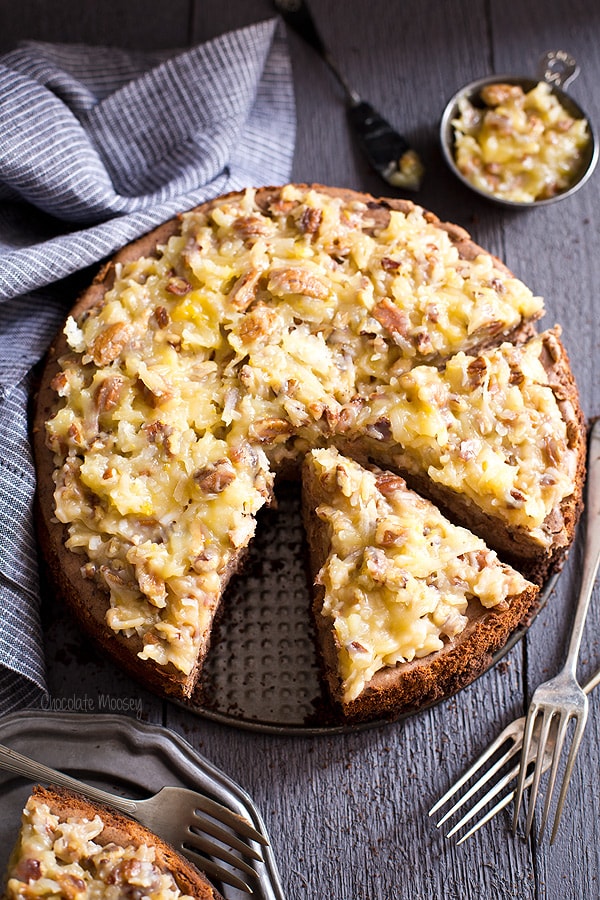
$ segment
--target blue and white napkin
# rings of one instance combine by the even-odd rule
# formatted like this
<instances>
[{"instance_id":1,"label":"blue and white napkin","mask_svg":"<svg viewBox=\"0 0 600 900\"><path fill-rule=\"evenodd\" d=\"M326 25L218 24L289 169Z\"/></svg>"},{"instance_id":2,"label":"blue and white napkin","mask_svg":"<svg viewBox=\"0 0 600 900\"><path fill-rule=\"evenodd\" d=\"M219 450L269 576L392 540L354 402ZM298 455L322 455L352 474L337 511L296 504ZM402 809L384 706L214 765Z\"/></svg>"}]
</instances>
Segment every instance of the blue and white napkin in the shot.
<instances>
[{"instance_id":1,"label":"blue and white napkin","mask_svg":"<svg viewBox=\"0 0 600 900\"><path fill-rule=\"evenodd\" d=\"M32 367L39 360L75 299L74 275L175 214L218 194L252 185L283 183L290 179L295 135L295 116L291 69L283 27L273 19L230 33L184 52L141 54L110 48L28 42L0 58L0 713L39 702L46 691L33 516L35 481L26 417Z\"/></svg>"}]
</instances>

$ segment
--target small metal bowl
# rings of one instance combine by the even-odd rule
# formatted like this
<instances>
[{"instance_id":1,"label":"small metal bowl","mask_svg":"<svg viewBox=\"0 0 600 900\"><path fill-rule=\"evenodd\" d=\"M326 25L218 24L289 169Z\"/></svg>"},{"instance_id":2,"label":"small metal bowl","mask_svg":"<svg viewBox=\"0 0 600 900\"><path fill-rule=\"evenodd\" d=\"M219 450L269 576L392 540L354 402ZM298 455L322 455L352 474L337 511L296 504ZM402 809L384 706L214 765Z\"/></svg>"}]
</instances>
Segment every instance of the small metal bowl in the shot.
<instances>
[{"instance_id":1,"label":"small metal bowl","mask_svg":"<svg viewBox=\"0 0 600 900\"><path fill-rule=\"evenodd\" d=\"M599 148L597 134L589 118L581 108L563 89L578 76L579 70L575 60L564 51L549 51L541 60L540 73L538 78L495 75L479 79L468 84L459 90L451 99L446 106L441 120L440 137L443 154L450 169L468 188L483 197L505 207L518 208L529 208L543 206L560 201L571 195L581 188L590 177L597 163ZM586 119L590 136L579 170L570 187L552 197L533 201L514 201L497 196L473 185L458 168L454 155L455 137L452 122L459 114L459 100L466 99L476 106L480 105L479 93L483 87L492 84L503 83L520 85L525 92L534 88L540 81L546 81L551 87L554 94L571 117L578 119Z\"/></svg>"}]
</instances>

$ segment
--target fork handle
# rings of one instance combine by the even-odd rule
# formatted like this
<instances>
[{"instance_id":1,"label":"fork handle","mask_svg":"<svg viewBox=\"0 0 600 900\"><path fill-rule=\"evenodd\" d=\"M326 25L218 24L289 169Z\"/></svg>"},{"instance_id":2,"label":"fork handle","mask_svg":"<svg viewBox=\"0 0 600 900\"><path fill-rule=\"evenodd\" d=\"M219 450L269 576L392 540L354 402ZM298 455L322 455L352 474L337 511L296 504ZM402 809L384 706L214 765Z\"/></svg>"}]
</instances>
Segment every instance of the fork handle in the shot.
<instances>
[{"instance_id":1,"label":"fork handle","mask_svg":"<svg viewBox=\"0 0 600 900\"><path fill-rule=\"evenodd\" d=\"M600 419L595 422L591 432L588 457L588 470L586 535L580 593L577 605L564 669L576 677L576 664L585 622L600 561Z\"/></svg>"},{"instance_id":2,"label":"fork handle","mask_svg":"<svg viewBox=\"0 0 600 900\"><path fill-rule=\"evenodd\" d=\"M91 799L106 803L124 813L134 816L137 808L136 801L125 798L118 797L82 782L74 778L31 759L5 746L0 744L0 768L24 776L74 790Z\"/></svg>"}]
</instances>

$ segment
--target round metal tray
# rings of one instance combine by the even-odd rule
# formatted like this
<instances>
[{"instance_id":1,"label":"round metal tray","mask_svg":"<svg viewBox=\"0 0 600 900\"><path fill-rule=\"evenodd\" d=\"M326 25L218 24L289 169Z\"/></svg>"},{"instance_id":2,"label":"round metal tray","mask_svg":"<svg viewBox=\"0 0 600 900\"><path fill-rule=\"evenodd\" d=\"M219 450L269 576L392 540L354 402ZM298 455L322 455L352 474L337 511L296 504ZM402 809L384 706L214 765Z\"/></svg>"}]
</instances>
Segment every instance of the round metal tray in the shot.
<instances>
[{"instance_id":1,"label":"round metal tray","mask_svg":"<svg viewBox=\"0 0 600 900\"><path fill-rule=\"evenodd\" d=\"M343 732L380 725L384 719L357 725L346 722L330 700L320 676L319 661L310 614L311 594L305 538L301 520L300 489L293 483L283 483L277 493L277 508L261 512L256 533L241 577L236 577L229 586L213 633L212 646L204 666L200 684L192 701L180 704L190 711L219 722L258 731L286 734L313 734ZM529 621L512 633L507 643L492 658L488 670L500 660L526 632L535 617L545 604L555 584L555 576L546 586Z\"/></svg>"}]
</instances>

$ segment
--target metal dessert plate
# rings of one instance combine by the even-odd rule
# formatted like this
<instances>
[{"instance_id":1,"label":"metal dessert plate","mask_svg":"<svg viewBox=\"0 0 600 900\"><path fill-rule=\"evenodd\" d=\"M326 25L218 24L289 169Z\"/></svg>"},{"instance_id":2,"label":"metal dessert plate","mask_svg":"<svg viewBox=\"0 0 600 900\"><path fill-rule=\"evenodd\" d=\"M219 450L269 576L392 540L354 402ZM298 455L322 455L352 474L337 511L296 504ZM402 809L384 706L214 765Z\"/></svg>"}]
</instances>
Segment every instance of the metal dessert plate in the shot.
<instances>
[{"instance_id":1,"label":"metal dessert plate","mask_svg":"<svg viewBox=\"0 0 600 900\"><path fill-rule=\"evenodd\" d=\"M258 831L268 836L260 815L247 793L220 770L200 755L179 736L161 727L147 724L122 716L25 711L12 714L0 719L0 743L96 786L124 796L142 798L151 795L165 785L181 786L197 790L247 818ZM0 770L0 872L4 871L19 829L22 810L33 783ZM256 886L252 896L264 900L285 900L271 846L261 848L265 862L249 861L257 873ZM232 887L218 884L219 889L226 900L240 900L247 895Z\"/></svg>"},{"instance_id":2,"label":"metal dessert plate","mask_svg":"<svg viewBox=\"0 0 600 900\"><path fill-rule=\"evenodd\" d=\"M320 676L319 661L310 614L311 592L307 563L307 551L301 519L300 489L296 484L283 483L277 494L277 508L260 512L255 539L251 545L243 572L231 582L222 605L222 612L214 630L211 648L203 668L201 683L192 702L181 704L188 710L219 722L258 731L286 734L313 734L343 732L384 724L380 720L358 725L346 723L330 701ZM488 669L497 663L523 636L552 591L555 582L553 578L542 593L538 605L526 625L513 632L506 645L491 658Z\"/></svg>"}]
</instances>

